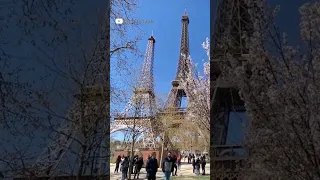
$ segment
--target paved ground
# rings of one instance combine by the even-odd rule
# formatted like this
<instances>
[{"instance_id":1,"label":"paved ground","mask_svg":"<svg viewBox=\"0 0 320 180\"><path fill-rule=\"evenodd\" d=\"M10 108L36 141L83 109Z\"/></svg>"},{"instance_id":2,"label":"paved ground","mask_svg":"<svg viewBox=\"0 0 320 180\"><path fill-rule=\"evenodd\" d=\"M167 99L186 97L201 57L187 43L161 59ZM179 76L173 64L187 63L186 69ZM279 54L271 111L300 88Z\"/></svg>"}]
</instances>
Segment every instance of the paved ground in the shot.
<instances>
[{"instance_id":1,"label":"paved ground","mask_svg":"<svg viewBox=\"0 0 320 180\"><path fill-rule=\"evenodd\" d=\"M205 180L205 179L209 180L210 166L209 162L208 164L207 162L206 169L206 174L208 175L204 176L200 175L201 176L196 176L192 171L193 168L191 164L183 163L182 162L181 169L182 170L178 170L177 173L178 176L175 176L170 179L182 179L186 180L190 179L196 179L200 180L201 179ZM115 164L110 164L110 174L111 172L110 179L113 180L121 180L121 172L117 173L113 173L115 168ZM145 179L146 175L146 173L145 168L142 168L140 174L139 178L140 180ZM161 170L159 168L157 175L157 180L163 180L163 175ZM132 177L133 179L133 176Z\"/></svg>"}]
</instances>

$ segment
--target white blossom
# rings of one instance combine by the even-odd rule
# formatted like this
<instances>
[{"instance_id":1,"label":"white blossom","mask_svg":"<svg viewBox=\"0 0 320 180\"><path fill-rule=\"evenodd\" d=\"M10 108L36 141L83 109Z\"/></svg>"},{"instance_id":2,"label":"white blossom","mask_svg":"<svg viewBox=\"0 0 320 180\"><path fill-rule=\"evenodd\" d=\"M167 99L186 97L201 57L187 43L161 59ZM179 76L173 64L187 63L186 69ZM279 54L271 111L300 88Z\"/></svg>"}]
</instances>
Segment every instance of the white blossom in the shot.
<instances>
[{"instance_id":1,"label":"white blossom","mask_svg":"<svg viewBox=\"0 0 320 180\"><path fill-rule=\"evenodd\" d=\"M291 179L301 180L310 179L320 179L320 68L320 53L319 49L320 35L319 27L320 23L320 2L308 3L300 8L301 19L300 26L301 38L305 41L304 48L297 47L289 45L286 35L282 38L273 21L273 14L263 9L265 2L262 0L247 0L251 7L250 12L254 26L254 30L253 35L249 35L246 40L249 51L249 55L245 57L245 62L241 64L237 63L240 60L228 54L220 60L230 62L231 66L223 68L222 74L226 81L236 86L239 90L241 96L245 102L246 108L252 122L246 137L246 145L250 151L249 162L251 166L249 170L248 179L286 180ZM264 46L266 42L270 45L268 47Z\"/></svg>"},{"instance_id":2,"label":"white blossom","mask_svg":"<svg viewBox=\"0 0 320 180\"><path fill-rule=\"evenodd\" d=\"M197 64L193 62L190 56L185 58L188 65L190 72L185 80L186 83L183 84L187 94L188 98L187 120L195 122L201 130L203 134L207 135L211 134L210 133L210 42L208 38L206 38L206 42L202 43L202 47L205 51L207 55L208 59L204 61L203 68L203 72L197 72L196 67L197 69ZM207 136L207 140L209 143L209 136Z\"/></svg>"}]
</instances>

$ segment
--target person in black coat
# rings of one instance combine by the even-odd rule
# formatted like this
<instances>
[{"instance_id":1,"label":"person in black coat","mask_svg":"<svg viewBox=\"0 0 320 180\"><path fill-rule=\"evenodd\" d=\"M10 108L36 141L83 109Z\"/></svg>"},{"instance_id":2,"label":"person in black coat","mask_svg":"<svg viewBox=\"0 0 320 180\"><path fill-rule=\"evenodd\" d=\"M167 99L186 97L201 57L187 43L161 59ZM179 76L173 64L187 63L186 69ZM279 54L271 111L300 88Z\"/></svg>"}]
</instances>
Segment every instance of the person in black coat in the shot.
<instances>
[{"instance_id":1,"label":"person in black coat","mask_svg":"<svg viewBox=\"0 0 320 180\"><path fill-rule=\"evenodd\" d=\"M119 155L116 160L116 165L114 173L116 173L117 171L117 174L119 170L119 166L121 161L121 156Z\"/></svg>"},{"instance_id":2,"label":"person in black coat","mask_svg":"<svg viewBox=\"0 0 320 180\"><path fill-rule=\"evenodd\" d=\"M134 170L135 162L137 161L138 155L134 155L133 158L131 169L131 174L134 174Z\"/></svg>"},{"instance_id":3,"label":"person in black coat","mask_svg":"<svg viewBox=\"0 0 320 180\"><path fill-rule=\"evenodd\" d=\"M129 158L127 157L126 156L122 162L121 161L122 169L122 180L125 180L127 178L129 166L130 162L129 163Z\"/></svg>"},{"instance_id":4,"label":"person in black coat","mask_svg":"<svg viewBox=\"0 0 320 180\"><path fill-rule=\"evenodd\" d=\"M197 158L195 162L195 174L198 175L200 174L200 168L201 162L199 158Z\"/></svg>"},{"instance_id":5,"label":"person in black coat","mask_svg":"<svg viewBox=\"0 0 320 180\"><path fill-rule=\"evenodd\" d=\"M202 175L205 175L205 171L206 159L204 155L203 155L201 159L201 165L202 171Z\"/></svg>"},{"instance_id":6,"label":"person in black coat","mask_svg":"<svg viewBox=\"0 0 320 180\"><path fill-rule=\"evenodd\" d=\"M139 178L140 171L144 163L143 161L143 157L139 157L135 162L135 166L134 179L136 178L136 175L138 180Z\"/></svg>"},{"instance_id":7,"label":"person in black coat","mask_svg":"<svg viewBox=\"0 0 320 180\"><path fill-rule=\"evenodd\" d=\"M196 163L195 158L192 158L192 163L193 169L193 173L195 173L195 167Z\"/></svg>"},{"instance_id":8,"label":"person in black coat","mask_svg":"<svg viewBox=\"0 0 320 180\"><path fill-rule=\"evenodd\" d=\"M149 180L154 180L156 179L156 175L158 168L158 162L156 158L156 154L157 153L153 152L150 158L150 160L149 158L146 164L147 178Z\"/></svg>"},{"instance_id":9,"label":"person in black coat","mask_svg":"<svg viewBox=\"0 0 320 180\"><path fill-rule=\"evenodd\" d=\"M176 165L177 161L177 156L175 155L173 155L172 159L173 165L172 163L172 168L171 173L172 171L172 176L177 176L177 163Z\"/></svg>"}]
</instances>

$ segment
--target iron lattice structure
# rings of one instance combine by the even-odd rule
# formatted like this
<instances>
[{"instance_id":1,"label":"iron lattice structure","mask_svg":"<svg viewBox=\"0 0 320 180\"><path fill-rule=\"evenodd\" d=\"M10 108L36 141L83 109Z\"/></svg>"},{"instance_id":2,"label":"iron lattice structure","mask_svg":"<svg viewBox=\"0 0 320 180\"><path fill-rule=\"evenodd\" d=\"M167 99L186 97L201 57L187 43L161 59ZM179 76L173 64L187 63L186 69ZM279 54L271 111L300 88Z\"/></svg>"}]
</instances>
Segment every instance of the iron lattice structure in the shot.
<instances>
[{"instance_id":1,"label":"iron lattice structure","mask_svg":"<svg viewBox=\"0 0 320 180\"><path fill-rule=\"evenodd\" d=\"M245 58L245 56L248 52L245 43L244 35L250 35L253 27L248 11L249 8L245 2L245 0L219 0L218 5L215 23L213 28L214 32L212 39L211 54L213 56L211 59L211 78L212 82L211 93L211 100L212 104L211 109L211 121L210 126L212 134L210 139L211 165L213 171L211 171L211 179L218 180L241 179L241 167L246 154L241 145L226 145L230 114L232 112L245 112L244 103L240 98L238 91L233 86L222 81L221 74L221 66L228 65L221 61L221 57L223 57L228 53L238 59L240 64Z\"/></svg>"},{"instance_id":2,"label":"iron lattice structure","mask_svg":"<svg viewBox=\"0 0 320 180\"><path fill-rule=\"evenodd\" d=\"M156 108L156 104L154 92L154 81L153 72L154 56L155 40L153 36L148 39L148 43L142 68L141 73L138 79L137 86L131 99L128 103L125 110L124 114L116 118L111 128L111 133L121 130L133 130L138 132L135 134L141 138L143 142L143 148L156 148L156 131L155 127L157 127L155 122Z\"/></svg>"},{"instance_id":3,"label":"iron lattice structure","mask_svg":"<svg viewBox=\"0 0 320 180\"><path fill-rule=\"evenodd\" d=\"M34 176L43 178L54 179L63 176L90 176L91 178L96 177L105 177L109 175L109 163L108 165L109 148L106 135L106 129L108 122L108 113L107 104L109 101L108 76L107 51L107 47L102 41L98 45L98 51L95 52L94 55L89 63L87 71L88 76L84 78L85 83L78 94L74 95L74 99L73 106L65 119L65 123L58 129L56 134L52 140L44 150L42 154L38 158L32 168L33 173L29 176Z\"/></svg>"},{"instance_id":4,"label":"iron lattice structure","mask_svg":"<svg viewBox=\"0 0 320 180\"><path fill-rule=\"evenodd\" d=\"M188 75L193 70L191 70L188 62L188 58L190 54L189 47L189 31L188 33L189 18L187 14L185 13L182 17L182 31L181 36L180 51L177 70L175 78L172 82L172 87L167 98L167 100L165 104L165 109L170 108L171 108L175 109L177 113L182 119L184 117L186 113L186 109L183 109L181 105L182 101L183 98L188 96L187 95L186 87L182 85L186 80ZM164 147L168 147L168 145L173 146L167 134L164 137Z\"/></svg>"},{"instance_id":5,"label":"iron lattice structure","mask_svg":"<svg viewBox=\"0 0 320 180\"><path fill-rule=\"evenodd\" d=\"M183 81L187 78L187 74L188 74L190 70L188 66L187 60L186 56L187 58L189 55L189 39L188 30L189 18L186 13L182 16L182 31L181 36L180 53L179 57L177 70L175 79L172 82L172 87L167 99L165 106L165 107L170 108L168 107L179 108L181 107L181 102L183 97L187 97L186 91L182 85Z\"/></svg>"}]
</instances>

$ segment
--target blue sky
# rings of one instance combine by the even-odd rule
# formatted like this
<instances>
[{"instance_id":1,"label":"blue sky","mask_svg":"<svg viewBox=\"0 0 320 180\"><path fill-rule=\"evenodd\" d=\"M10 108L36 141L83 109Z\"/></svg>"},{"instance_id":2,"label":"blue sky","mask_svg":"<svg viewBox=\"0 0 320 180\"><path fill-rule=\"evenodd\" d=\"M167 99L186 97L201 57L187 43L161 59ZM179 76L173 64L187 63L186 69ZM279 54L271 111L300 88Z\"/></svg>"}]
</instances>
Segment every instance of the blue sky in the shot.
<instances>
[{"instance_id":1,"label":"blue sky","mask_svg":"<svg viewBox=\"0 0 320 180\"><path fill-rule=\"evenodd\" d=\"M171 86L171 82L175 77L178 62L180 43L182 23L181 22L181 18L184 13L185 7L190 20L189 27L189 34L190 54L194 62L199 64L200 72L202 69L202 61L207 59L206 54L201 45L209 35L210 31L210 11L209 0L193 1L195 0L151 0L153 1L145 0L140 0L139 8L133 16L134 16L136 20L151 20L154 22L143 24L139 27L146 33L142 39L138 44L139 48L144 53L148 42L146 41L153 31L154 38L156 39L155 48L154 67L155 89L156 94L164 95L169 93ZM116 139L122 140L123 138L120 132L116 134ZM141 59L136 63L143 64L143 59Z\"/></svg>"},{"instance_id":2,"label":"blue sky","mask_svg":"<svg viewBox=\"0 0 320 180\"><path fill-rule=\"evenodd\" d=\"M155 87L156 93L165 93L170 91L171 86L171 82L174 78L176 73L179 54L181 31L181 16L183 15L186 7L190 22L189 27L190 54L194 61L200 64L202 60L207 58L205 52L200 45L204 42L206 37L209 37L210 29L209 22L209 14L210 10L209 5L209 0L198 1L190 0L161 0L153 1L141 0L141 9L137 10L136 18L140 20L152 20L153 23L144 24L140 27L146 34L144 38L140 41L139 46L144 53L147 43L147 39L151 34L152 30L156 39L155 50L154 65Z\"/></svg>"}]
</instances>

